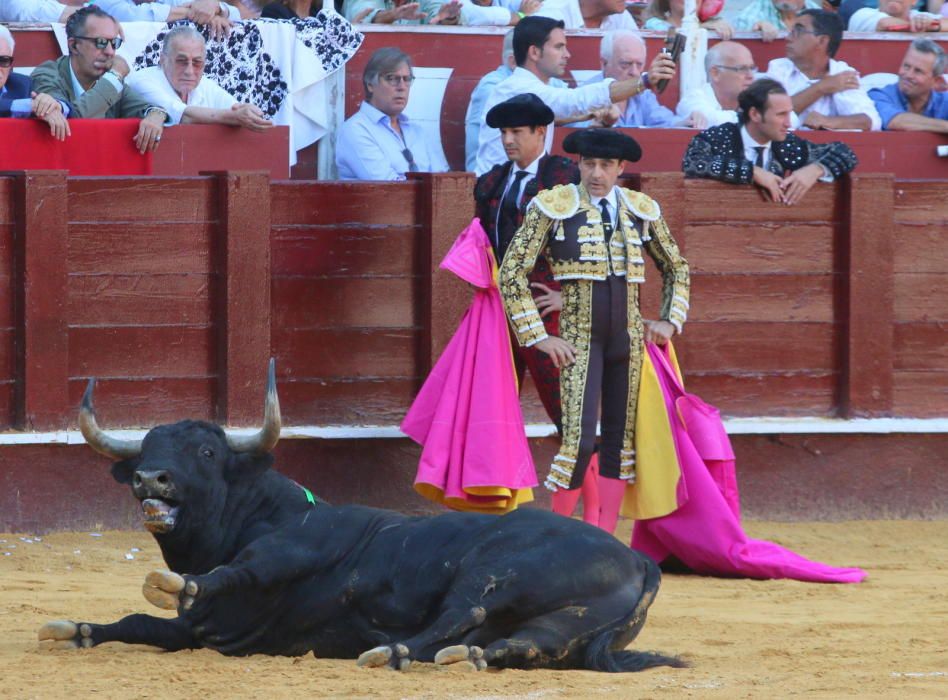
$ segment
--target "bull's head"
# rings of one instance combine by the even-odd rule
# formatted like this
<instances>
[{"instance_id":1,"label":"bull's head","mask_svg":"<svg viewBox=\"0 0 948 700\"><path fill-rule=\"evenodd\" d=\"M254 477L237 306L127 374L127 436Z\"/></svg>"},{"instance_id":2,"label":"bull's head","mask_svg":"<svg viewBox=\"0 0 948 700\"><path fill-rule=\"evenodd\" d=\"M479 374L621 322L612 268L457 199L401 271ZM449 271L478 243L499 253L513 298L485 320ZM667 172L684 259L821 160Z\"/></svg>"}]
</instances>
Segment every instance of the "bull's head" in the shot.
<instances>
[{"instance_id":1,"label":"bull's head","mask_svg":"<svg viewBox=\"0 0 948 700\"><path fill-rule=\"evenodd\" d=\"M145 528L155 534L171 534L182 515L182 508L195 507L208 516L225 496L228 484L240 477L269 468L272 460L268 453L276 444L280 436L281 420L275 378L275 364L272 358L269 363L263 427L252 435L229 435L216 425L199 421L188 421L152 428L142 440L126 440L109 435L97 426L92 401L95 379L90 379L80 407L79 425L84 438L92 448L114 460L112 474L119 483L130 483L134 494L142 504Z\"/></svg>"}]
</instances>

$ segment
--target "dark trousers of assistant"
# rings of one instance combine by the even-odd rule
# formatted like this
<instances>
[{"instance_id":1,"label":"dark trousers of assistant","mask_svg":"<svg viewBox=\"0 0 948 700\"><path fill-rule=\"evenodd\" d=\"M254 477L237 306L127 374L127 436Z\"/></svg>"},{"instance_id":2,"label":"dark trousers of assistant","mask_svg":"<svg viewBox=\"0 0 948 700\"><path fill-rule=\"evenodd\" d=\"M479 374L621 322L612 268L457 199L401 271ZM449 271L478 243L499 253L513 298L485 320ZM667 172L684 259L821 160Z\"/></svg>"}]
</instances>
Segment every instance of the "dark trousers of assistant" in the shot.
<instances>
[{"instance_id":1,"label":"dark trousers of assistant","mask_svg":"<svg viewBox=\"0 0 948 700\"><path fill-rule=\"evenodd\" d=\"M569 489L578 488L582 485L589 460L596 447L597 418L601 428L601 439L599 447L599 472L602 477L619 479L623 444L627 427L627 416L630 402L629 371L630 360L640 361L640 353L633 353L629 330L628 307L628 287L625 277L610 275L605 281L593 281L591 295L591 333L589 343L589 355L583 399L583 409L578 453Z\"/></svg>"}]
</instances>

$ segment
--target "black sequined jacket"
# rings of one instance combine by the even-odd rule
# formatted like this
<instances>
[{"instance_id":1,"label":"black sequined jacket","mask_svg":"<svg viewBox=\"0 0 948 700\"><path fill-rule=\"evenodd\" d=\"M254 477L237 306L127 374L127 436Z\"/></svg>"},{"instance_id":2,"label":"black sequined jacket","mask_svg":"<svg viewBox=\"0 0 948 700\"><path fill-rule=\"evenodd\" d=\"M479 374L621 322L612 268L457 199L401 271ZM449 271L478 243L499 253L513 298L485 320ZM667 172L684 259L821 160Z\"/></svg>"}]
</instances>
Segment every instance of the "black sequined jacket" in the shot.
<instances>
[{"instance_id":1,"label":"black sequined jacket","mask_svg":"<svg viewBox=\"0 0 948 700\"><path fill-rule=\"evenodd\" d=\"M741 126L734 123L725 123L705 130L693 137L683 158L682 168L686 177L710 178L733 184L748 184L752 183L753 163L744 157L744 150L740 132ZM772 156L768 169L782 177L786 171L794 171L812 163L822 164L835 179L854 169L859 161L848 145L840 142L821 144L811 143L790 132L785 141L772 143Z\"/></svg>"}]
</instances>

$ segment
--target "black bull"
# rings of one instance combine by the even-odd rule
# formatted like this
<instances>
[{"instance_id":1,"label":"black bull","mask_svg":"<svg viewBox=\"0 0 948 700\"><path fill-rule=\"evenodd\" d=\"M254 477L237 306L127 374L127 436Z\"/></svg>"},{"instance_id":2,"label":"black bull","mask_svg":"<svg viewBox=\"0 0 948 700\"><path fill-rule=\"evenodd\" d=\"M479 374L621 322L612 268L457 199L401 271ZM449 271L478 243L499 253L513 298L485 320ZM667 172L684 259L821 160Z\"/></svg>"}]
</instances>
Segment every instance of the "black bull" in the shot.
<instances>
[{"instance_id":1,"label":"black bull","mask_svg":"<svg viewBox=\"0 0 948 700\"><path fill-rule=\"evenodd\" d=\"M143 507L145 526L154 534L170 571L154 571L145 578L144 596L159 607L176 608L179 616L170 619L135 613L111 624L52 622L40 629L40 638L66 646L92 646L107 642L145 644L171 650L207 647L229 655L267 654L298 655L311 651L318 657L359 659L360 665L406 668L412 660L514 668L575 668L614 672L639 670L658 665L683 666L678 658L624 649L640 631L660 583L659 567L598 528L539 509L521 509L504 516L452 513L431 517L409 517L395 512L358 506L336 507L308 498L308 492L271 469L270 451L279 434L279 412L271 363L265 425L258 435L235 438L210 423L187 421L153 428L140 443L111 438L96 426L91 403L92 381L84 399L79 422L91 446L119 460L111 468L116 481L129 484Z\"/></svg>"}]
</instances>

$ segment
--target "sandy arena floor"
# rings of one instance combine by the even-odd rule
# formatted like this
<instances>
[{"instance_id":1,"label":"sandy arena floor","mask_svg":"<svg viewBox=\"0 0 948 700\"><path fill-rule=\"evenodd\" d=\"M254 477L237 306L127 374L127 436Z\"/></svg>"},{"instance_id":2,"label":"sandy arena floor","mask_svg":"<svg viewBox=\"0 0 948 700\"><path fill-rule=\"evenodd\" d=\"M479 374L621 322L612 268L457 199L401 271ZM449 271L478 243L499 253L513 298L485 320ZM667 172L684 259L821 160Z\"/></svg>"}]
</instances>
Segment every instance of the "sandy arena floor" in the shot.
<instances>
[{"instance_id":1,"label":"sandy arena floor","mask_svg":"<svg viewBox=\"0 0 948 700\"><path fill-rule=\"evenodd\" d=\"M809 556L837 564L858 565L870 571L870 581L856 585L826 585L781 581L767 582L667 575L636 647L686 655L694 665L691 669L655 669L638 674L609 675L578 671L511 671L474 673L417 664L406 673L360 669L350 661L259 657L228 658L209 651L167 653L147 648L111 644L72 653L39 648L35 631L45 620L61 618L108 623L132 612L157 612L142 599L139 588L147 571L163 566L157 549L145 532L61 533L35 538L20 534L0 535L0 698L265 698L269 700L335 697L386 698L610 698L947 698L948 689L948 522L748 523L753 537L773 539Z\"/></svg>"}]
</instances>

